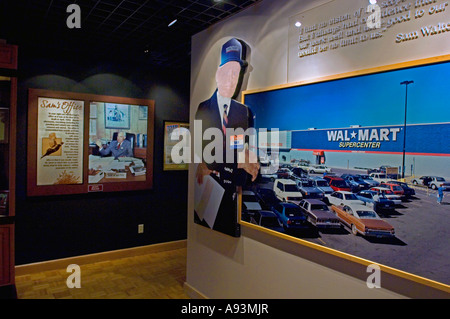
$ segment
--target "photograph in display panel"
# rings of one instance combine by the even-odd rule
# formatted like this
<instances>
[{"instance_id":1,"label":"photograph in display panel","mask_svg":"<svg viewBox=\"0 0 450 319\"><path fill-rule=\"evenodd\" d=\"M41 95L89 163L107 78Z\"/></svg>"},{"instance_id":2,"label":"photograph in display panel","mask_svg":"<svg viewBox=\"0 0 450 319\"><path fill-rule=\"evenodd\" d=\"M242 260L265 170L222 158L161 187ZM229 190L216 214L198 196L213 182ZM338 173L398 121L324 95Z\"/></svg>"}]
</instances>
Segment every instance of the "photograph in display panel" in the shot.
<instances>
[{"instance_id":1,"label":"photograph in display panel","mask_svg":"<svg viewBox=\"0 0 450 319\"><path fill-rule=\"evenodd\" d=\"M379 73L366 71L338 76L332 79L312 81L302 85L293 85L280 88L243 92L243 101L256 116L255 127L258 132L258 154L261 165L260 173L255 184L244 191L241 223L302 242L314 243L318 248L341 252L344 257L355 256L437 282L448 285L450 276L448 264L450 253L447 249L450 205L450 142L450 114L446 94L430 94L430 92L444 92L449 88L445 79L450 71L448 57L439 63L421 62L400 68L390 67Z\"/></svg>"}]
</instances>

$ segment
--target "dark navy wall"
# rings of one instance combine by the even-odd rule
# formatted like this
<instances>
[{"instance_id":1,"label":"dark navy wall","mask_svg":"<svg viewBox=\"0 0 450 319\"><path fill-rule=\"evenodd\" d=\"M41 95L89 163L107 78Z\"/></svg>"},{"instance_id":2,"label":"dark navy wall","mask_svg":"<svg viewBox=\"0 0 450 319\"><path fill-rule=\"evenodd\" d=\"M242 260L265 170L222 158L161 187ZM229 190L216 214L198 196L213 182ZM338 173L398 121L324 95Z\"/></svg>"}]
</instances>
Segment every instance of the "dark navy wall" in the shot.
<instances>
[{"instance_id":1,"label":"dark navy wall","mask_svg":"<svg viewBox=\"0 0 450 319\"><path fill-rule=\"evenodd\" d=\"M158 68L146 64L145 57L141 59L122 57L112 59L92 56L81 56L65 52L47 52L21 48L19 54L18 126L17 151L17 177L16 234L16 264L22 264L164 242L185 239L187 224L187 171L162 172L163 148L163 120L189 121L189 71ZM95 193L79 195L32 197L26 197L27 149L27 122L28 96L27 92L29 88L35 88L151 99L155 100L154 183L154 189L149 191L113 193ZM145 234L137 234L138 224L144 224Z\"/></svg>"}]
</instances>

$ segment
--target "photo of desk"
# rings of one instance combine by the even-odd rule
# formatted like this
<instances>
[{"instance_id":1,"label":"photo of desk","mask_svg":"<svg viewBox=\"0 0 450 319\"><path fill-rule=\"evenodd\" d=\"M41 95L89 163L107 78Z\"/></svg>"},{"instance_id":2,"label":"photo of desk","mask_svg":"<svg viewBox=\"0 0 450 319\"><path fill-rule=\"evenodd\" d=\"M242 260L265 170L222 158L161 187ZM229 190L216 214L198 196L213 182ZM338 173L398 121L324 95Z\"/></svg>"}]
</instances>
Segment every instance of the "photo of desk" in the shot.
<instances>
[{"instance_id":1,"label":"photo of desk","mask_svg":"<svg viewBox=\"0 0 450 319\"><path fill-rule=\"evenodd\" d=\"M102 157L93 155L89 155L89 184L120 182L146 181L146 171L145 164L142 159L133 157L120 158L116 159L112 157Z\"/></svg>"}]
</instances>

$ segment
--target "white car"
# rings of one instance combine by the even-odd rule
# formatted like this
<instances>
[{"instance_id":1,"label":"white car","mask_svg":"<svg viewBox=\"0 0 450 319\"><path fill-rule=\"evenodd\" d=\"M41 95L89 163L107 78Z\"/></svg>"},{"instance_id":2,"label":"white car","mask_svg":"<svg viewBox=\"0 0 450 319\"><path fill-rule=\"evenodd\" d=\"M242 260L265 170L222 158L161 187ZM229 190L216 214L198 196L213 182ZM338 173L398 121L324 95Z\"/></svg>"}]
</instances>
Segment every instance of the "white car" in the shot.
<instances>
[{"instance_id":1,"label":"white car","mask_svg":"<svg viewBox=\"0 0 450 319\"><path fill-rule=\"evenodd\" d=\"M273 189L277 198L284 202L291 202L298 205L298 204L302 199L302 194L298 188L296 182L292 180L288 179L276 179L274 183Z\"/></svg>"},{"instance_id":2,"label":"white car","mask_svg":"<svg viewBox=\"0 0 450 319\"><path fill-rule=\"evenodd\" d=\"M316 173L331 173L331 169L324 165L312 165L308 167L308 172L313 174Z\"/></svg>"},{"instance_id":3,"label":"white car","mask_svg":"<svg viewBox=\"0 0 450 319\"><path fill-rule=\"evenodd\" d=\"M384 173L372 173L368 175L374 180L380 183L386 183L391 179Z\"/></svg>"},{"instance_id":4,"label":"white car","mask_svg":"<svg viewBox=\"0 0 450 319\"><path fill-rule=\"evenodd\" d=\"M394 194L390 189L383 187L373 187L369 189L375 191L379 194L381 193L385 195L387 199L388 199L394 202L395 205L399 205L402 203L401 196L397 195Z\"/></svg>"},{"instance_id":5,"label":"white car","mask_svg":"<svg viewBox=\"0 0 450 319\"><path fill-rule=\"evenodd\" d=\"M358 204L363 205L366 203L365 202L357 198L355 194L351 192L347 191L337 191L330 194L325 194L326 200L327 200L329 204L338 206L341 205L347 205Z\"/></svg>"}]
</instances>

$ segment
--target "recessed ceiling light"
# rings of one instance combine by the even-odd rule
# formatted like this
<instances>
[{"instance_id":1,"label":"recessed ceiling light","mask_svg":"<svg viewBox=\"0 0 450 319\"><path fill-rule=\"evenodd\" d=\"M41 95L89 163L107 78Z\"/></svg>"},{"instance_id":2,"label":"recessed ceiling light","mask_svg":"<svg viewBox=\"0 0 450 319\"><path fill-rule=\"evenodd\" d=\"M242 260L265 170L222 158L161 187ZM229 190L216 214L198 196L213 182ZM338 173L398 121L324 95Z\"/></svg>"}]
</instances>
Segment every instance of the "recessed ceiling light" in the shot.
<instances>
[{"instance_id":1,"label":"recessed ceiling light","mask_svg":"<svg viewBox=\"0 0 450 319\"><path fill-rule=\"evenodd\" d=\"M302 22L297 21L295 24L295 26L299 28L302 24L300 23Z\"/></svg>"},{"instance_id":2,"label":"recessed ceiling light","mask_svg":"<svg viewBox=\"0 0 450 319\"><path fill-rule=\"evenodd\" d=\"M170 27L176 23L177 21L177 19L174 20L168 24L168 27Z\"/></svg>"}]
</instances>

